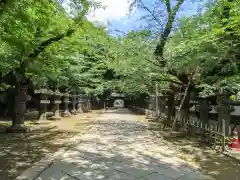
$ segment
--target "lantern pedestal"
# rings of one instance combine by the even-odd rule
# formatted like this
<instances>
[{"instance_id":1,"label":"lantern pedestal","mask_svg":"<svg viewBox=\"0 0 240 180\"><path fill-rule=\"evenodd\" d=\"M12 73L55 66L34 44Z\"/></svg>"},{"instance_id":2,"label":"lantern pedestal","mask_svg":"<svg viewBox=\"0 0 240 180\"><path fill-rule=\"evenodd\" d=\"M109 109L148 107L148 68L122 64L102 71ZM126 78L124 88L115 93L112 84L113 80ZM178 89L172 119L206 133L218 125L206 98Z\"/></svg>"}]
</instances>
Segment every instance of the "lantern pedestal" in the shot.
<instances>
[{"instance_id":1,"label":"lantern pedestal","mask_svg":"<svg viewBox=\"0 0 240 180\"><path fill-rule=\"evenodd\" d=\"M30 129L23 124L17 124L13 125L5 130L7 131L5 132L12 133L25 133L30 131Z\"/></svg>"},{"instance_id":2,"label":"lantern pedestal","mask_svg":"<svg viewBox=\"0 0 240 180\"><path fill-rule=\"evenodd\" d=\"M55 91L54 94L54 100L53 102L54 106L53 111L54 115L49 119L54 120L61 120L62 118L60 115L59 108L59 104L61 104L61 100L60 99L62 94L58 91Z\"/></svg>"},{"instance_id":3,"label":"lantern pedestal","mask_svg":"<svg viewBox=\"0 0 240 180\"><path fill-rule=\"evenodd\" d=\"M78 114L77 113L76 107L77 101L77 96L73 91L73 93L71 96L72 110L71 113L74 115Z\"/></svg>"},{"instance_id":4,"label":"lantern pedestal","mask_svg":"<svg viewBox=\"0 0 240 180\"><path fill-rule=\"evenodd\" d=\"M68 106L70 102L69 99L69 94L67 93L66 92L63 96L64 108L64 112L62 114L63 117L70 117L71 116L71 112L70 114Z\"/></svg>"},{"instance_id":5,"label":"lantern pedestal","mask_svg":"<svg viewBox=\"0 0 240 180\"><path fill-rule=\"evenodd\" d=\"M77 110L76 108L77 113L80 113L78 114L83 113L82 105L83 101L83 98L82 100L83 95L81 94L80 93L77 97Z\"/></svg>"}]
</instances>

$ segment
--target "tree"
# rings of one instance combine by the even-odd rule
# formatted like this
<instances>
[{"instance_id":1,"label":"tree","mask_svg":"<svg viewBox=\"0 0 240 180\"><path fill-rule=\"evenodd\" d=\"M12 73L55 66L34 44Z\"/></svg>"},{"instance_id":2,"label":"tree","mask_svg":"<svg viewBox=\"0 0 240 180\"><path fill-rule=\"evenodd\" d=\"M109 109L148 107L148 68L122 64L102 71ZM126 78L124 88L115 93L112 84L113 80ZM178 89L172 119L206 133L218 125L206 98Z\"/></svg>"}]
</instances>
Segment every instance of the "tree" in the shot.
<instances>
[{"instance_id":1,"label":"tree","mask_svg":"<svg viewBox=\"0 0 240 180\"><path fill-rule=\"evenodd\" d=\"M130 7L130 11L131 11L136 7L146 12L146 15L143 16L142 19L145 19L153 34L155 34L154 38L157 40L156 46L154 54L156 55L157 62L158 62L160 66L165 64L163 53L164 53L164 48L168 38L173 29L173 28L177 26L176 20L177 16L177 14L180 10L180 9L184 2L186 3L190 3L189 1L185 0L179 0L175 1L167 0L160 1L156 0L151 4L148 3L143 0L135 0L131 3Z\"/></svg>"},{"instance_id":2,"label":"tree","mask_svg":"<svg viewBox=\"0 0 240 180\"><path fill-rule=\"evenodd\" d=\"M47 48L55 42L61 41L63 38L71 36L75 32L77 27L81 27L82 20L89 7L88 1L83 0L81 1L73 1L76 8L74 12L78 15L71 18L67 16L64 10L57 1L36 1L32 0L31 2L24 0L19 1L14 1L7 3L2 10L0 18L1 22L0 29L2 35L0 41L3 48L2 55L3 59L1 69L0 68L2 76L3 74L2 83L9 82L9 79L13 79L12 84L15 88L16 93L13 120L13 126L8 130L26 131L23 126L26 100L26 89L30 82L29 74L31 77L34 73L33 68L39 55ZM76 11L81 7L80 12Z\"/></svg>"},{"instance_id":3,"label":"tree","mask_svg":"<svg viewBox=\"0 0 240 180\"><path fill-rule=\"evenodd\" d=\"M171 87L175 86L180 87L182 92L189 93L190 91L199 92L200 90L200 96L208 96L214 94L216 90L224 88L234 92L239 86L237 82L239 66L238 59L238 30L239 24L236 20L239 16L235 13L238 9L238 1L225 1L221 0L213 3L209 3L204 13L201 13L193 16L181 18L177 27L172 31L164 26L166 31L172 34L164 37L164 27L161 32L160 41L150 38L147 43L141 40L141 44L148 46L155 44L159 49L157 56L165 60L163 65L148 59L147 61L158 68L156 75L161 82L166 82L166 79L172 82L167 84ZM126 73L126 69L139 69L138 74L144 73L143 67L145 67L146 59L141 57L138 63L134 64L131 62L137 62L132 60L128 63L126 59L123 70L118 72ZM136 5L149 12L152 19L156 21L158 20L153 13L154 11L148 7L141 1L134 1L139 3ZM139 88L139 84L144 85L143 81L138 81L136 77L134 82L137 83L136 87ZM134 51L136 51L140 45L137 43L138 46L133 47ZM187 105L184 111L188 111L188 103L183 103ZM154 68L150 68L150 72L155 72ZM145 61L144 65L140 63ZM170 21L162 21L166 23ZM186 92L185 91L187 87L188 91ZM197 72L194 71L198 68ZM166 3L169 1L163 1Z\"/></svg>"}]
</instances>

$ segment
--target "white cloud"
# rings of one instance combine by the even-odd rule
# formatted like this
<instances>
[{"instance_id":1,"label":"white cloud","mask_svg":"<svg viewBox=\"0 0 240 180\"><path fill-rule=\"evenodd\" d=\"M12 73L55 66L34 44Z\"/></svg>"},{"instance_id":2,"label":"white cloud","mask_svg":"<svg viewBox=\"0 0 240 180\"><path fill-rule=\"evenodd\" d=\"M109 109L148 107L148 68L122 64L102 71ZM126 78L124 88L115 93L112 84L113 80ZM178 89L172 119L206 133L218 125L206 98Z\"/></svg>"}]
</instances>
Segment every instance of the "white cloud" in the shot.
<instances>
[{"instance_id":1,"label":"white cloud","mask_svg":"<svg viewBox=\"0 0 240 180\"><path fill-rule=\"evenodd\" d=\"M103 3L101 4L107 8L103 9L98 9L88 15L88 19L94 21L99 21L104 23L105 25L113 20L118 20L122 18L127 16L127 11L129 7L129 5L128 0L98 0L96 1Z\"/></svg>"}]
</instances>

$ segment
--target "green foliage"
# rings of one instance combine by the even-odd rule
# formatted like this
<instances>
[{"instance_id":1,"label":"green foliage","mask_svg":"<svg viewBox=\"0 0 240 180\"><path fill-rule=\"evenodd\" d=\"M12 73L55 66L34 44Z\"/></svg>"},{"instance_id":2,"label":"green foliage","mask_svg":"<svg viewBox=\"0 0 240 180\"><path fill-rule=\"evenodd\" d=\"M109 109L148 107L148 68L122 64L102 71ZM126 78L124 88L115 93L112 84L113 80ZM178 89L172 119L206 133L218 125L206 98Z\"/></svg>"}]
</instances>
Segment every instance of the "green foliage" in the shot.
<instances>
[{"instance_id":1,"label":"green foliage","mask_svg":"<svg viewBox=\"0 0 240 180\"><path fill-rule=\"evenodd\" d=\"M239 90L240 42L239 20L240 4L239 0L235 0L231 3L224 0L218 0L208 5L204 13L193 16L180 18L177 28L165 37L163 48L163 58L166 62L163 67L157 60L153 53L164 35L160 34L158 38L153 38L151 30L131 31L127 35L115 38L109 35L104 27L97 26L87 20L85 16L88 10L101 7L101 4L83 0L74 0L68 1L70 9L68 13L61 5L64 1L50 0L19 0L9 2L0 6L0 71L3 76L12 71L19 71L25 77L30 78L36 87L49 87L54 84L56 86L75 89L81 87L87 94L96 96L108 90L115 89L134 95L139 95L143 93L151 94L155 92L155 85L159 84L160 89L172 88L173 84L179 87L187 84L193 72L192 86L201 91L200 96L211 96L218 90L223 88L234 92ZM1 83L0 90L7 88L6 83ZM169 1L161 1L167 6ZM162 24L167 26L167 21ZM195 73L196 68L200 69ZM173 10L167 14L172 14Z\"/></svg>"},{"instance_id":2,"label":"green foliage","mask_svg":"<svg viewBox=\"0 0 240 180\"><path fill-rule=\"evenodd\" d=\"M68 26L69 22L64 15L63 10L57 2L43 0L39 1L31 0L21 0L17 1L12 1L7 4L4 11L0 17L0 35L1 33L0 42L1 51L0 53L1 61L5 65L1 66L1 72L7 72L19 65L23 61L24 57L27 57L36 47L42 41L52 36L53 34L62 32Z\"/></svg>"},{"instance_id":3,"label":"green foliage","mask_svg":"<svg viewBox=\"0 0 240 180\"><path fill-rule=\"evenodd\" d=\"M123 38L122 49L119 48L116 52L115 67L118 73L124 75L124 79L121 83L128 92L146 92L150 93L154 91L153 85L158 82L161 88L167 87L171 84L186 84L194 72L195 74L191 84L198 90L201 90L200 96L209 96L213 95L218 91L222 89L226 89L234 93L239 90L239 72L240 68L239 39L239 18L240 4L239 0L230 1L222 0L218 0L213 3L209 3L204 13L188 17L184 17L180 18L178 27L172 32L165 45L163 56L166 62L165 66L161 66L152 55L152 50L157 44L157 40L153 39L144 39L140 32L135 32L137 37L133 36L134 32L128 33L128 36ZM147 10L142 3L140 8ZM195 72L196 67L200 70ZM151 10L150 6L148 10Z\"/></svg>"},{"instance_id":4,"label":"green foliage","mask_svg":"<svg viewBox=\"0 0 240 180\"><path fill-rule=\"evenodd\" d=\"M180 27L173 35L171 39L169 39L167 46L167 51L165 55L169 60L168 62L168 66L173 68L178 71L188 74L192 72L197 66L201 67L201 77L197 83L202 87L204 86L207 94L213 94L213 91L210 92L209 86L217 88L225 88L229 89L233 92L240 87L239 86L237 80L239 76L238 54L239 44L239 28L239 24L236 23L236 19L239 19L239 14L235 12L240 10L239 2L234 0L233 4L227 3L227 4L222 1L218 1L209 7L205 13L197 16L182 19L181 22ZM230 16L227 20L224 16L224 9L226 6L230 6Z\"/></svg>"},{"instance_id":5,"label":"green foliage","mask_svg":"<svg viewBox=\"0 0 240 180\"><path fill-rule=\"evenodd\" d=\"M0 32L2 35L0 38L0 52L1 64L0 71L3 76L13 70L20 69L24 76L31 79L36 87L46 87L52 84L59 86L63 86L72 88L83 87L90 93L102 93L105 88L103 85L103 73L107 70L106 58L108 51L111 39L103 27L97 27L88 21L84 16L91 7L96 8L102 5L85 0L77 0L67 1L70 8L69 15L58 2L54 0L50 1L44 0L39 1L31 0L33 1L20 0L6 4L0 17ZM3 83L1 87L7 87Z\"/></svg>"},{"instance_id":6,"label":"green foliage","mask_svg":"<svg viewBox=\"0 0 240 180\"><path fill-rule=\"evenodd\" d=\"M153 51L155 50L151 46L148 41L149 32L145 31L133 32L129 32L127 36L121 38L121 42L118 46L117 44L113 50L112 48L114 59L109 62L109 66L116 71L118 75L121 75L121 79L119 81L119 88L123 91L130 93L135 93L139 94L141 93L148 92L151 88L151 74L154 74L154 68L156 72L156 68L150 63L154 61Z\"/></svg>"}]
</instances>

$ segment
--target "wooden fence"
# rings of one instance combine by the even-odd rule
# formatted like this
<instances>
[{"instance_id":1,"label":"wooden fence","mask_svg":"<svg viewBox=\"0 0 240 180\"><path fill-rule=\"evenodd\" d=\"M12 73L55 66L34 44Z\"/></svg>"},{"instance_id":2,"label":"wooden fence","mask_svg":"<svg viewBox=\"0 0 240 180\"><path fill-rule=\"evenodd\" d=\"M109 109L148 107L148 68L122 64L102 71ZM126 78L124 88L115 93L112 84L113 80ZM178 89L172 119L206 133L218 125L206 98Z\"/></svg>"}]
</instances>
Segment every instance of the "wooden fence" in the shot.
<instances>
[{"instance_id":1,"label":"wooden fence","mask_svg":"<svg viewBox=\"0 0 240 180\"><path fill-rule=\"evenodd\" d=\"M177 120L176 124L179 128L180 126L181 131L186 132L190 134L200 135L204 141L205 142L209 145L215 149L220 147L223 152L228 146L231 142L231 134L226 135L225 133L225 129L226 129L224 120L220 123L211 120L207 123L205 123L194 117L192 117L181 121L179 117ZM134 106L129 107L133 112L141 114L145 114L147 120L148 119L157 119L155 110L150 110ZM159 121L163 123L163 130L172 126L172 121L166 123L166 117L161 117ZM230 133L232 130L231 125L228 127Z\"/></svg>"}]
</instances>

